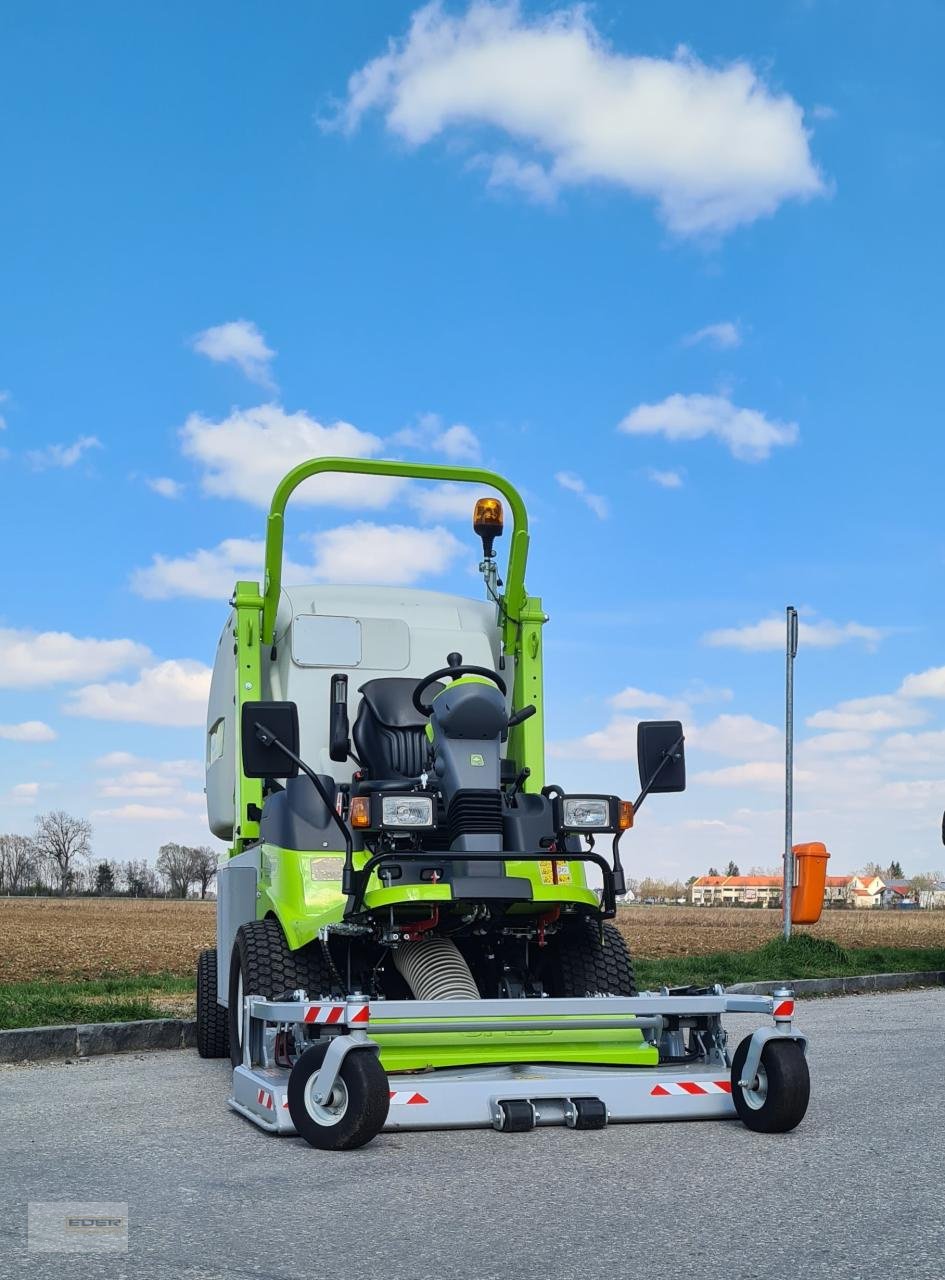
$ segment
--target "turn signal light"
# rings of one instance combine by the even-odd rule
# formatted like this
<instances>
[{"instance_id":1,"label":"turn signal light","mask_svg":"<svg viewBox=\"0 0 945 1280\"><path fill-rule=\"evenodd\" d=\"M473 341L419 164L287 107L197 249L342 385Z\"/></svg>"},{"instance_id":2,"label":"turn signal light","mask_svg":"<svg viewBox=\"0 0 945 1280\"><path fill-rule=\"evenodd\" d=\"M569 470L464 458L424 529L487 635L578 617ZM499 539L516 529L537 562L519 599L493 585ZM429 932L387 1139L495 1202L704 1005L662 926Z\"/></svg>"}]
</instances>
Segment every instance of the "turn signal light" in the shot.
<instances>
[{"instance_id":1,"label":"turn signal light","mask_svg":"<svg viewBox=\"0 0 945 1280\"><path fill-rule=\"evenodd\" d=\"M356 796L351 799L349 813L350 826L356 829L368 829L371 825L371 819L370 796Z\"/></svg>"},{"instance_id":2,"label":"turn signal light","mask_svg":"<svg viewBox=\"0 0 945 1280\"><path fill-rule=\"evenodd\" d=\"M618 818L618 830L623 831L632 828L634 817L633 802L621 800L619 803Z\"/></svg>"}]
</instances>

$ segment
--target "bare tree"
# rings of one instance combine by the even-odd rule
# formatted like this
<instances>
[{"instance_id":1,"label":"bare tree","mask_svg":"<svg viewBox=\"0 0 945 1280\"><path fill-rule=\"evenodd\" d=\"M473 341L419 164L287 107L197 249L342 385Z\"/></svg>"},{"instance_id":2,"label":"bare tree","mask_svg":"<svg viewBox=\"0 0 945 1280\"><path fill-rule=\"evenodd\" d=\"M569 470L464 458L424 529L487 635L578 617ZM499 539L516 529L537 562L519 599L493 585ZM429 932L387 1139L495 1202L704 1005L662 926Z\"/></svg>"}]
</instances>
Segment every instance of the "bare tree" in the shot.
<instances>
[{"instance_id":1,"label":"bare tree","mask_svg":"<svg viewBox=\"0 0 945 1280\"><path fill-rule=\"evenodd\" d=\"M18 834L2 834L0 838L0 889L8 893L15 894L24 886L36 869L37 854L32 839Z\"/></svg>"},{"instance_id":2,"label":"bare tree","mask_svg":"<svg viewBox=\"0 0 945 1280\"><path fill-rule=\"evenodd\" d=\"M158 879L154 869L144 859L139 860L130 860L120 865L118 875L119 882L123 884L130 897L152 897L157 896L159 889Z\"/></svg>"},{"instance_id":3,"label":"bare tree","mask_svg":"<svg viewBox=\"0 0 945 1280\"><path fill-rule=\"evenodd\" d=\"M191 850L193 857L194 880L200 885L200 899L205 899L209 887L217 871L218 861L217 854L207 846L201 846Z\"/></svg>"},{"instance_id":4,"label":"bare tree","mask_svg":"<svg viewBox=\"0 0 945 1280\"><path fill-rule=\"evenodd\" d=\"M168 883L172 897L186 898L190 885L198 878L195 867L194 849L171 842L161 846L156 862L157 870Z\"/></svg>"},{"instance_id":5,"label":"bare tree","mask_svg":"<svg viewBox=\"0 0 945 1280\"><path fill-rule=\"evenodd\" d=\"M38 854L48 862L58 883L60 893L65 894L74 880L77 858L90 856L92 828L90 823L59 810L37 816L34 844Z\"/></svg>"}]
</instances>

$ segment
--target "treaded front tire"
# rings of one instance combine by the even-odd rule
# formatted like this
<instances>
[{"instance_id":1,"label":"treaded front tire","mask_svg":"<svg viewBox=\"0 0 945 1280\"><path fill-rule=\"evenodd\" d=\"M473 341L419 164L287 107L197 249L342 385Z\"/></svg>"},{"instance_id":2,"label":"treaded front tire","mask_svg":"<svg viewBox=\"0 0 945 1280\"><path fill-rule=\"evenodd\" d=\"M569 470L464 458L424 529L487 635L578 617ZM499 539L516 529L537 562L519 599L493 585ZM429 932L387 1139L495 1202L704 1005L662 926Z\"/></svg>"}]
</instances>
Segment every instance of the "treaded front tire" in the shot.
<instances>
[{"instance_id":1,"label":"treaded front tire","mask_svg":"<svg viewBox=\"0 0 945 1280\"><path fill-rule=\"evenodd\" d=\"M258 995L271 998L284 992L302 988L312 1000L332 993L332 979L328 964L317 946L311 945L293 951L289 948L278 920L268 918L243 924L237 932L232 953L229 980L229 1051L233 1067L242 1062L242 1041L240 1026L242 1019L241 996Z\"/></svg>"},{"instance_id":2,"label":"treaded front tire","mask_svg":"<svg viewBox=\"0 0 945 1280\"><path fill-rule=\"evenodd\" d=\"M351 1150L365 1145L381 1130L388 1116L390 1097L388 1078L374 1051L361 1048L349 1051L342 1063L335 1086L326 1105L317 1105L311 1097L312 1084L328 1050L328 1042L321 1042L312 1046L303 1053L291 1070L287 1090L288 1109L293 1123L300 1136L313 1147L323 1150Z\"/></svg>"},{"instance_id":3,"label":"treaded front tire","mask_svg":"<svg viewBox=\"0 0 945 1280\"><path fill-rule=\"evenodd\" d=\"M810 1092L810 1075L804 1051L795 1040L767 1040L762 1049L759 1071L752 1088L739 1085L752 1036L745 1036L736 1050L731 1067L732 1097L738 1116L750 1130L765 1133L785 1133L793 1129L801 1122L808 1108Z\"/></svg>"},{"instance_id":4,"label":"treaded front tire","mask_svg":"<svg viewBox=\"0 0 945 1280\"><path fill-rule=\"evenodd\" d=\"M203 1058L225 1058L229 1052L229 1035L227 1009L217 1001L217 954L215 948L201 951L198 959L196 981L196 1044L199 1056Z\"/></svg>"},{"instance_id":5,"label":"treaded front tire","mask_svg":"<svg viewBox=\"0 0 945 1280\"><path fill-rule=\"evenodd\" d=\"M585 916L559 936L552 964L552 994L557 997L576 998L599 995L637 996L637 988L631 955L622 934L612 924L603 924L603 940L597 922Z\"/></svg>"}]
</instances>

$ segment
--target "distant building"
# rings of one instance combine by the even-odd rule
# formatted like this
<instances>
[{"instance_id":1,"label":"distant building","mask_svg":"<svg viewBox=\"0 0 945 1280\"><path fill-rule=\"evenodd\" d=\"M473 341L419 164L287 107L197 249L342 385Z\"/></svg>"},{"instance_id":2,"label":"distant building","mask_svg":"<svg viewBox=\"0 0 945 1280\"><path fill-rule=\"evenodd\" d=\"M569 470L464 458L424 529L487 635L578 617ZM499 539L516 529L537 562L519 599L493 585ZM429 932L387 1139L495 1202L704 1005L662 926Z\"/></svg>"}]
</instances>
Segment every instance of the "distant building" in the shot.
<instances>
[{"instance_id":1,"label":"distant building","mask_svg":"<svg viewBox=\"0 0 945 1280\"><path fill-rule=\"evenodd\" d=\"M762 906L760 907L780 906L783 886L781 876L704 876L696 879L690 887L690 899L693 905L711 906L715 905ZM849 901L850 885L854 878L849 876L833 876L826 879L824 901L826 906Z\"/></svg>"},{"instance_id":2,"label":"distant building","mask_svg":"<svg viewBox=\"0 0 945 1280\"><path fill-rule=\"evenodd\" d=\"M855 908L872 908L881 904L884 881L877 875L870 875L864 874L852 877L850 889L852 903Z\"/></svg>"},{"instance_id":3,"label":"distant building","mask_svg":"<svg viewBox=\"0 0 945 1280\"><path fill-rule=\"evenodd\" d=\"M884 907L899 907L916 904L916 894L910 882L904 879L891 880L883 881L883 886L880 897L881 903Z\"/></svg>"},{"instance_id":4,"label":"distant building","mask_svg":"<svg viewBox=\"0 0 945 1280\"><path fill-rule=\"evenodd\" d=\"M945 908L945 881L934 883L931 888L918 891L918 902L921 909Z\"/></svg>"}]
</instances>

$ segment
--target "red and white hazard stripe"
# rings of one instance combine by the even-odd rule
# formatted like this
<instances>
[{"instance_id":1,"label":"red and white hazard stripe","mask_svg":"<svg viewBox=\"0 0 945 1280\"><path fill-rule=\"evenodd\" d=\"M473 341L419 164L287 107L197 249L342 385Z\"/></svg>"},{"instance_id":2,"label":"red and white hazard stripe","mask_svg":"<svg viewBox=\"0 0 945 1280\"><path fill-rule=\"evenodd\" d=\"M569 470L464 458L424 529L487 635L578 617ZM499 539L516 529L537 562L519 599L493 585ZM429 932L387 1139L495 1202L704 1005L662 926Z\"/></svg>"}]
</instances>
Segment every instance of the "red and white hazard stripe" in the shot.
<instances>
[{"instance_id":1,"label":"red and white hazard stripe","mask_svg":"<svg viewBox=\"0 0 945 1280\"><path fill-rule=\"evenodd\" d=\"M795 1007L795 1003L793 999L784 999L779 1002L773 1010L773 1017L776 1019L782 1018L789 1019L793 1018Z\"/></svg>"},{"instance_id":2,"label":"red and white hazard stripe","mask_svg":"<svg viewBox=\"0 0 945 1280\"><path fill-rule=\"evenodd\" d=\"M429 1100L418 1092L408 1090L390 1091L390 1105L404 1104L409 1105L428 1104Z\"/></svg>"},{"instance_id":3,"label":"red and white hazard stripe","mask_svg":"<svg viewBox=\"0 0 945 1280\"><path fill-rule=\"evenodd\" d=\"M349 1006L342 1004L309 1005L304 1013L303 1021L308 1024L322 1024L333 1025L346 1020L350 1024L366 1024L369 1020L369 1005L366 1003L359 1006ZM347 1010L348 1018L344 1019Z\"/></svg>"},{"instance_id":4,"label":"red and white hazard stripe","mask_svg":"<svg viewBox=\"0 0 945 1280\"><path fill-rule=\"evenodd\" d=\"M267 1090L260 1088L257 1092L257 1103L269 1110L273 1110L273 1101L272 1094Z\"/></svg>"},{"instance_id":5,"label":"red and white hazard stripe","mask_svg":"<svg viewBox=\"0 0 945 1280\"><path fill-rule=\"evenodd\" d=\"M677 1095L684 1095L697 1096L722 1093L730 1094L732 1090L731 1082L727 1080L719 1081L706 1081L699 1083L694 1081L672 1082L667 1082L655 1085L650 1092L650 1096L663 1097Z\"/></svg>"}]
</instances>

